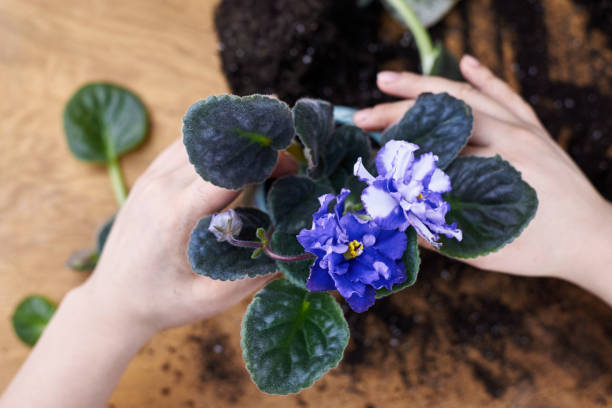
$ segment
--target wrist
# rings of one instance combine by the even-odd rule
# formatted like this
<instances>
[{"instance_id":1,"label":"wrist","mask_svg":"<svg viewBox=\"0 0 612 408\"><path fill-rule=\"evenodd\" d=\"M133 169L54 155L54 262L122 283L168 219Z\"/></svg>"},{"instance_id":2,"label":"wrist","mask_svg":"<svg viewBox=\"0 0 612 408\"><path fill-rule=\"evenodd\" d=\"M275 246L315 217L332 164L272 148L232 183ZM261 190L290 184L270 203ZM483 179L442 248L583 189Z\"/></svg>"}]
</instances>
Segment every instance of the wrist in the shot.
<instances>
[{"instance_id":1,"label":"wrist","mask_svg":"<svg viewBox=\"0 0 612 408\"><path fill-rule=\"evenodd\" d=\"M151 339L156 332L153 328L131 315L125 305L104 294L88 281L84 284L70 291L66 296L60 308L66 310L76 318L86 330L95 335L103 336L108 342L124 346L126 351L131 349L134 354Z\"/></svg>"},{"instance_id":2,"label":"wrist","mask_svg":"<svg viewBox=\"0 0 612 408\"><path fill-rule=\"evenodd\" d=\"M601 208L595 212L597 218L592 225L586 226L584 236L576 236L576 246L580 248L568 263L569 268L560 277L575 284L596 295L612 306L612 204L603 200Z\"/></svg>"}]
</instances>

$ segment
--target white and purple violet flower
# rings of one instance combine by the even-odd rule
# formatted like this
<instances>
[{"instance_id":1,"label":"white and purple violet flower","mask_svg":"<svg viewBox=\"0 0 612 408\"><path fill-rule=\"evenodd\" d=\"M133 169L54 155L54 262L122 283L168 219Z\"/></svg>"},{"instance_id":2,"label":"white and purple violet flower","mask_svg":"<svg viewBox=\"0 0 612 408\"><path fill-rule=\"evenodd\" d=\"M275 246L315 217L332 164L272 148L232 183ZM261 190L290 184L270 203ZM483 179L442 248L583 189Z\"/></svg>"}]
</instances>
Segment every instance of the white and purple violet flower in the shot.
<instances>
[{"instance_id":1,"label":"white and purple violet flower","mask_svg":"<svg viewBox=\"0 0 612 408\"><path fill-rule=\"evenodd\" d=\"M450 178L435 165L438 157L431 153L426 153L415 159L414 152L419 149L417 145L403 141L390 140L379 152L376 159L377 178L370 174L359 158L354 167L354 174L369 185L362 193L361 199L368 215L382 228L405 230L410 225L434 247L439 247L439 234L462 241L462 233L454 223L450 225L446 224L445 217L451 206L442 197L442 193L450 192L451 188Z\"/></svg>"},{"instance_id":2,"label":"white and purple violet flower","mask_svg":"<svg viewBox=\"0 0 612 408\"><path fill-rule=\"evenodd\" d=\"M324 291L337 289L354 311L363 312L373 305L377 289L386 288L390 290L394 285L403 283L407 278L402 258L408 240L404 232L410 225L433 246L439 247L439 233L461 241L462 234L455 224L446 225L445 217L450 208L449 204L443 200L442 194L451 190L450 178L436 166L437 156L427 152L415 160L414 153L419 147L409 142L390 140L379 152L376 159L377 178L363 166L361 158L355 163L354 174L369 185L360 195L366 214L344 213L344 202L350 191L344 188L338 197L328 194L320 197L321 208L313 215L312 229L303 229L296 238L306 251L316 255L306 286L310 291ZM335 198L336 203L332 212L328 207ZM364 219L365 214L371 219Z\"/></svg>"}]
</instances>

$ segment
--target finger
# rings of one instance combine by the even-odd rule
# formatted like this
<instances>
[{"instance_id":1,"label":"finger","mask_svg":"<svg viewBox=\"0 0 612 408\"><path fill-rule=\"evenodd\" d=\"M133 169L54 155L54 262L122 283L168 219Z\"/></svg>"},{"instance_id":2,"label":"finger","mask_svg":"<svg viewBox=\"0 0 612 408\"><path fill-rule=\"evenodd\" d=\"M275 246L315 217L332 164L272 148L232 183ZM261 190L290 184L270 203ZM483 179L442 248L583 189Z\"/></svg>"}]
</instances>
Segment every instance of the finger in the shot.
<instances>
[{"instance_id":1,"label":"finger","mask_svg":"<svg viewBox=\"0 0 612 408\"><path fill-rule=\"evenodd\" d=\"M400 120L409 108L413 106L414 102L413 100L405 100L403 101L379 104L373 107L364 109L356 112L353 118L356 125L367 131L378 131L383 130Z\"/></svg>"},{"instance_id":2,"label":"finger","mask_svg":"<svg viewBox=\"0 0 612 408\"><path fill-rule=\"evenodd\" d=\"M354 119L356 125L367 131L379 131L387 128L401 119L408 109L414 105L414 100L406 100L397 102L380 104L371 108L367 108L356 113ZM481 146L488 146L491 142L491 136L496 133L492 129L494 126L492 121L498 120L484 113L474 110L474 128L468 143Z\"/></svg>"},{"instance_id":3,"label":"finger","mask_svg":"<svg viewBox=\"0 0 612 408\"><path fill-rule=\"evenodd\" d=\"M147 172L152 172L161 173L170 171L188 162L187 154L181 138L178 138L173 142L160 153L158 155L148 167Z\"/></svg>"},{"instance_id":4,"label":"finger","mask_svg":"<svg viewBox=\"0 0 612 408\"><path fill-rule=\"evenodd\" d=\"M462 82L458 82L435 76L425 76L407 72L398 73L396 72L385 71L380 73L377 78L377 83L380 90L388 94L401 97L416 99L420 94L428 92L435 93L439 93L446 92L455 97L464 101L473 108L480 111L504 120L512 121L516 121L517 117L508 109L486 95L479 91L469 84Z\"/></svg>"},{"instance_id":5,"label":"finger","mask_svg":"<svg viewBox=\"0 0 612 408\"><path fill-rule=\"evenodd\" d=\"M461 60L460 65L461 70L464 76L475 88L512 112L521 119L530 123L540 125L539 121L533 110L508 84L497 77L486 67L480 63L477 59L469 55L465 55Z\"/></svg>"},{"instance_id":6,"label":"finger","mask_svg":"<svg viewBox=\"0 0 612 408\"><path fill-rule=\"evenodd\" d=\"M459 156L471 156L486 157L490 157L494 156L494 153L488 148L479 146L467 145L462 150L459 154Z\"/></svg>"},{"instance_id":7,"label":"finger","mask_svg":"<svg viewBox=\"0 0 612 408\"><path fill-rule=\"evenodd\" d=\"M296 160L288 153L284 151L280 151L278 157L276 165L270 177L279 178L288 175L297 173L299 169L299 166Z\"/></svg>"},{"instance_id":8,"label":"finger","mask_svg":"<svg viewBox=\"0 0 612 408\"><path fill-rule=\"evenodd\" d=\"M241 192L240 190L230 190L219 187L205 181L199 177L196 177L183 193L181 197L183 217L187 226L193 226L200 218L222 210L227 207L238 197Z\"/></svg>"}]
</instances>

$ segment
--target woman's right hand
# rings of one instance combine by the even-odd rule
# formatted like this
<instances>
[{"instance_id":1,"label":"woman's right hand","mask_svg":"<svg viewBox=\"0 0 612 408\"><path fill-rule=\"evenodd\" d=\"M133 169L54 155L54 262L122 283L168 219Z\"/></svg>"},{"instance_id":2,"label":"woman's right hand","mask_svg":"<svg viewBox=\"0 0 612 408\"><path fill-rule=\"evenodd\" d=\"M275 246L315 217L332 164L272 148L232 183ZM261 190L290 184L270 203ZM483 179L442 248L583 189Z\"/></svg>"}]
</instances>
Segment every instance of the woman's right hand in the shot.
<instances>
[{"instance_id":1,"label":"woman's right hand","mask_svg":"<svg viewBox=\"0 0 612 408\"><path fill-rule=\"evenodd\" d=\"M539 206L535 217L519 237L499 251L485 256L464 261L479 268L521 275L560 277L578 284L595 293L612 305L612 205L600 195L573 161L548 134L529 105L503 81L471 56L465 56L461 61L460 68L468 83L455 82L438 77L424 76L406 72L381 72L378 76L378 86L384 93L408 99L402 101L382 104L356 112L354 122L364 130L380 131L398 121L422 92L446 92L464 101L473 108L474 115L474 132L462 154L489 157L499 154L519 170L526 181L537 190Z\"/></svg>"}]
</instances>

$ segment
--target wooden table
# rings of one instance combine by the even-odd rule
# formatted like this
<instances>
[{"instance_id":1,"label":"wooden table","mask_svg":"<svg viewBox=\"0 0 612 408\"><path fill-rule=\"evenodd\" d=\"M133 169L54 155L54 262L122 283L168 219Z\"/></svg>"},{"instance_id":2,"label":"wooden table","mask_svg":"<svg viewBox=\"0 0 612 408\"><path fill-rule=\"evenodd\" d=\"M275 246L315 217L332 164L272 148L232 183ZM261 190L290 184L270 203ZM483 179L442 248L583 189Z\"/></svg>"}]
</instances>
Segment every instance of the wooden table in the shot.
<instances>
[{"instance_id":1,"label":"wooden table","mask_svg":"<svg viewBox=\"0 0 612 408\"><path fill-rule=\"evenodd\" d=\"M267 396L257 390L244 370L239 345L239 324L248 300L208 322L158 334L134 359L108 405L114 407L218 407L235 406L298 407L511 406L566 407L607 405L612 402L612 385L609 310L601 302L568 285L550 281L518 280L454 267L418 284L416 288L380 305L372 314L351 318L351 325L367 335L353 339L344 363L309 390L292 397ZM63 134L61 116L65 102L80 85L91 80L109 80L127 86L140 95L152 115L151 139L141 148L125 157L123 168L130 185L156 155L180 134L181 118L187 107L200 97L228 91L217 60L213 20L214 0L149 1L1 0L0 9L0 187L0 390L6 386L30 350L14 336L9 319L18 300L31 293L41 293L57 301L71 288L83 281L87 275L66 269L63 262L73 250L91 245L95 228L117 209L104 167L79 162L69 153ZM494 333L496 322L482 321L466 308L465 333L460 330L457 338L447 338L442 328L451 324L448 305L468 305L483 297L470 297L470 293L501 293L502 304L481 304L481 308L510 305L518 311L538 309L519 321L500 322L502 330L517 330L514 340L502 343L509 359L499 362L474 345L483 339L476 330L483 325ZM501 61L490 48L477 46L474 52L488 63L511 66L512 48L501 49ZM482 38L492 34L494 26L485 19L473 22L472 36ZM540 309L533 307L534 291L558 293ZM568 10L568 0L548 1L549 11ZM582 31L583 16L568 17L572 30ZM486 13L491 1L473 1L473 10ZM467 46L452 37L446 43L457 53ZM570 80L571 72L557 67L551 75ZM555 39L562 41L567 32L554 28ZM451 24L461 24L461 14L451 14ZM502 341L484 336L484 340L497 347ZM409 334L393 334L394 324ZM534 342L534 349L525 349L525 342ZM431 286L440 288L432 299ZM577 321L575 332L565 330ZM516 361L524 361L526 368L517 367ZM578 342L573 344L573 333L578 334ZM567 348L555 347L565 340ZM576 312L574 321L565 317Z\"/></svg>"}]
</instances>

